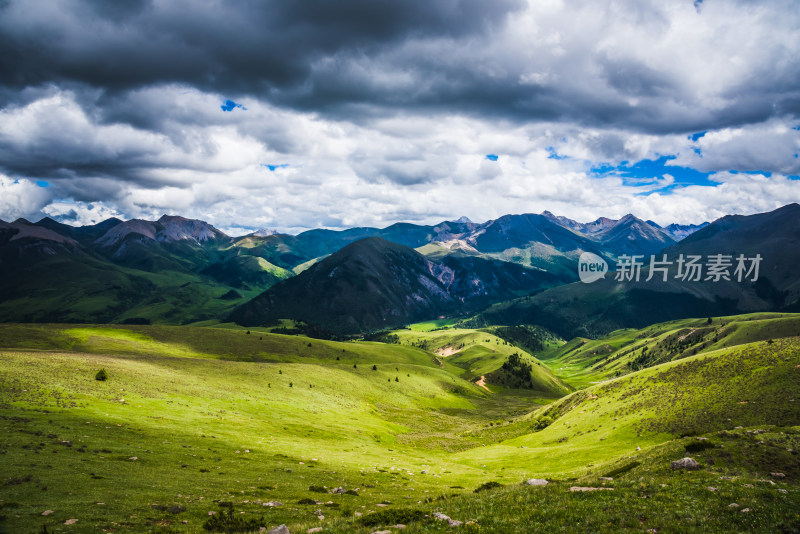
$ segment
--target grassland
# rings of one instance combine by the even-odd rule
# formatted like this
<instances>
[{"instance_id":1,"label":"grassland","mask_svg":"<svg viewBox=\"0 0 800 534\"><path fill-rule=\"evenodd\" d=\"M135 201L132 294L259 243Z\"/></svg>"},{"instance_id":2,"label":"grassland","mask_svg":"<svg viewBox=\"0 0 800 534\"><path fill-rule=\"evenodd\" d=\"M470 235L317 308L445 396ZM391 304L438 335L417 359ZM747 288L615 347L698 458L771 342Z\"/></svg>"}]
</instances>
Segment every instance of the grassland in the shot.
<instances>
[{"instance_id":1,"label":"grassland","mask_svg":"<svg viewBox=\"0 0 800 534\"><path fill-rule=\"evenodd\" d=\"M656 324L643 329L633 329L619 330L599 339L576 338L561 346L555 346L540 354L540 359L552 369L555 374L574 387L582 388L606 379L667 362L724 348L760 341L767 341L790 336L800 335L800 314L784 313L755 313L741 315L696 319L685 319Z\"/></svg>"},{"instance_id":2,"label":"grassland","mask_svg":"<svg viewBox=\"0 0 800 534\"><path fill-rule=\"evenodd\" d=\"M532 376L533 390L546 397L559 397L572 390L554 375L547 366L526 351L485 330L454 328L430 330L413 327L409 330L396 330L392 332L400 345L419 347L438 355L443 366L455 374L473 382L483 376L489 376L488 382L490 389L492 384L491 375L498 371L511 354L517 353L532 366Z\"/></svg>"},{"instance_id":3,"label":"grassland","mask_svg":"<svg viewBox=\"0 0 800 534\"><path fill-rule=\"evenodd\" d=\"M262 522L268 528L285 522L294 533L321 526L324 532L370 533L419 515L404 532L452 532L450 525L431 516L437 510L463 522L461 532L528 532L558 530L569 532L734 532L738 531L793 532L800 529L800 459L800 338L790 337L791 327L762 318L727 322L730 333L699 353L633 372L569 394L475 386L471 378L519 349L486 332L457 330L397 331L401 344L320 341L256 329L80 325L0 325L0 530L35 533L45 524L49 532L200 532L211 511L220 516L226 502L234 505L236 516ZM693 472L670 471L669 462L687 455L695 457L703 467ZM626 334L636 340L669 334L660 327ZM566 363L568 345L547 354L544 363ZM520 486L530 476L550 479L547 487ZM613 486L614 491L570 492L576 486ZM472 354L440 356L435 351L448 347ZM474 489L491 480L503 486L474 494ZM94 380L101 367L109 373L108 381ZM696 452L693 444L707 442L714 446ZM748 331L767 340L751 342ZM339 486L351 493L329 493Z\"/></svg>"}]
</instances>

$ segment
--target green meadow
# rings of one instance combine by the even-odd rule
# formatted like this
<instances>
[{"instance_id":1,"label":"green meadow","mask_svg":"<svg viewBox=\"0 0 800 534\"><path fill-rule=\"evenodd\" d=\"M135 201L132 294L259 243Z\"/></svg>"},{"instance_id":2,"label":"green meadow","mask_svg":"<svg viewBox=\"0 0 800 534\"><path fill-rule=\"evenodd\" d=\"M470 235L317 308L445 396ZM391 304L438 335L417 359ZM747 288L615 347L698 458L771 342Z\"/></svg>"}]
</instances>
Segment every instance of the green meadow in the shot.
<instances>
[{"instance_id":1,"label":"green meadow","mask_svg":"<svg viewBox=\"0 0 800 534\"><path fill-rule=\"evenodd\" d=\"M800 345L796 314L758 315L678 321L635 331L616 332L603 340L552 341L535 355L486 330L448 328L449 324L421 325L392 332L394 342L334 342L231 327L68 325L0 325L0 532L255 532L285 523L293 534L321 527L321 532L370 533L406 523L405 532L688 532L794 532L800 530ZM531 365L531 388L513 389L491 382L512 353ZM669 463L688 455L701 462L698 471L673 471ZM437 511L464 523L457 528L433 516ZM547 478L547 487L521 485L528 478ZM587 492L570 491L573 486L614 488ZM486 388L473 383L483 375ZM95 379L102 368L108 380Z\"/></svg>"}]
</instances>

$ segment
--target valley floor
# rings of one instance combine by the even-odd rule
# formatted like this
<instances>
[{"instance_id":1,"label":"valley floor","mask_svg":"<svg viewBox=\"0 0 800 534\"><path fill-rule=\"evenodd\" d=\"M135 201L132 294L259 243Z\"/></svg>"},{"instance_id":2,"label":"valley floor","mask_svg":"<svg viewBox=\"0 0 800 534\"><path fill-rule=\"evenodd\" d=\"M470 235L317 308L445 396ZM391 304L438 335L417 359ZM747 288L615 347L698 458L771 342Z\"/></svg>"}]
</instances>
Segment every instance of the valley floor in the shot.
<instances>
[{"instance_id":1,"label":"valley floor","mask_svg":"<svg viewBox=\"0 0 800 534\"><path fill-rule=\"evenodd\" d=\"M0 532L162 532L253 531L286 523L293 534L320 527L322 532L375 532L406 523L405 533L455 531L437 512L461 522L459 532L799 532L800 520L800 338L785 337L720 348L645 369L571 393L548 369L562 366L545 359L538 380L547 390L512 390L489 384L490 393L471 379L518 349L479 332L469 355L440 357L417 346L366 342L331 342L250 330L145 326L0 325ZM700 470L672 470L669 463L688 455L699 461ZM445 332L445 345L470 344L460 333ZM546 487L521 484L531 478L548 479ZM108 373L105 382L94 379L100 368ZM612 488L573 492L573 487Z\"/></svg>"}]
</instances>

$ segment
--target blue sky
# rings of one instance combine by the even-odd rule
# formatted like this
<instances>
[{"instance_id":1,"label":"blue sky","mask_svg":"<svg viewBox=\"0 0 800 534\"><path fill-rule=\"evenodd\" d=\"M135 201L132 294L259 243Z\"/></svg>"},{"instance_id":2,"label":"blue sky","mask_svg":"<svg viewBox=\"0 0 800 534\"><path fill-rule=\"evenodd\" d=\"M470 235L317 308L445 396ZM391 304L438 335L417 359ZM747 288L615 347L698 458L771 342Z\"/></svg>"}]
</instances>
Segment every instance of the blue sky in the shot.
<instances>
[{"instance_id":1,"label":"blue sky","mask_svg":"<svg viewBox=\"0 0 800 534\"><path fill-rule=\"evenodd\" d=\"M676 156L669 155L651 159L645 159L634 162L622 161L616 165L602 164L592 167L591 171L596 177L618 176L623 178L625 183L631 185L647 185L668 175L674 177L674 182L662 189L669 190L678 187L684 187L690 185L698 185L716 187L718 183L709 180L710 172L703 172L687 167L669 164L675 160Z\"/></svg>"}]
</instances>

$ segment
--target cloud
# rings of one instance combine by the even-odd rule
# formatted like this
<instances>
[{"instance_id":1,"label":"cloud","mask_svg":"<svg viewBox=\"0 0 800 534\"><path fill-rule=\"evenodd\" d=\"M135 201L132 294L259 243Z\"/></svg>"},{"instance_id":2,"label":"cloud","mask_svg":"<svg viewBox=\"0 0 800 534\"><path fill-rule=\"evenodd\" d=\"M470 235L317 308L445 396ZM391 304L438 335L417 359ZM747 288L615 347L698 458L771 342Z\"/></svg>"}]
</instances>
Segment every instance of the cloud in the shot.
<instances>
[{"instance_id":1,"label":"cloud","mask_svg":"<svg viewBox=\"0 0 800 534\"><path fill-rule=\"evenodd\" d=\"M96 224L113 217L120 218L124 218L124 215L117 210L101 204L97 204L82 202L68 201L55 201L43 208L42 212L46 215L61 223L77 226L91 225Z\"/></svg>"},{"instance_id":2,"label":"cloud","mask_svg":"<svg viewBox=\"0 0 800 534\"><path fill-rule=\"evenodd\" d=\"M31 218L36 219L40 218L40 210L52 200L51 192L46 188L42 187L27 179L16 179L0 174L0 219L11 222L19 218Z\"/></svg>"},{"instance_id":3,"label":"cloud","mask_svg":"<svg viewBox=\"0 0 800 534\"><path fill-rule=\"evenodd\" d=\"M692 167L705 172L726 171L730 170L775 172L785 174L800 174L800 160L796 156L800 151L800 132L792 128L789 121L773 120L765 123L744 128L726 128L709 132L694 141L693 147L697 150L685 150L674 160L674 164Z\"/></svg>"},{"instance_id":4,"label":"cloud","mask_svg":"<svg viewBox=\"0 0 800 534\"><path fill-rule=\"evenodd\" d=\"M791 0L762 3L735 0L711 2L621 0L615 3L505 0L488 3L477 0L299 1L127 1L71 0L39 2L35 10L20 0L0 0L0 172L4 177L3 214L52 215L78 225L109 213L124 217L156 217L166 211L206 219L225 228L264 227L295 230L318 226L387 225L400 220L431 223L465 214L475 220L546 209L583 220L632 212L662 222L698 222L728 211L753 212L796 198L797 183L784 177L800 173L800 43L797 38L800 14Z\"/></svg>"}]
</instances>

